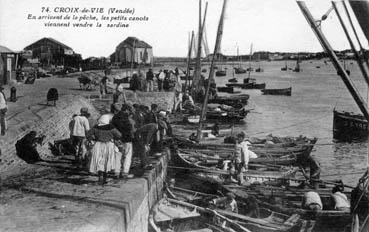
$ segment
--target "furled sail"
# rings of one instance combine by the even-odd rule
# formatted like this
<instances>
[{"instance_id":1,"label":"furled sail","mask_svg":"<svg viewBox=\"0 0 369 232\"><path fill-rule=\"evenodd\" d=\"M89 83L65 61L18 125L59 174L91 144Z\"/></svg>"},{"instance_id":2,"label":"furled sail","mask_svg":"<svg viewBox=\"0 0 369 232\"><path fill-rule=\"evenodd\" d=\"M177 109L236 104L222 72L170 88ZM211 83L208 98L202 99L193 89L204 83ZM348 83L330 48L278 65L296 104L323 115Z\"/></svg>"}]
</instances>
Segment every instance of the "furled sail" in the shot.
<instances>
[{"instance_id":1,"label":"furled sail","mask_svg":"<svg viewBox=\"0 0 369 232\"><path fill-rule=\"evenodd\" d=\"M369 1L367 0L349 0L349 2L354 13L359 23L362 30L368 41L369 41Z\"/></svg>"}]
</instances>

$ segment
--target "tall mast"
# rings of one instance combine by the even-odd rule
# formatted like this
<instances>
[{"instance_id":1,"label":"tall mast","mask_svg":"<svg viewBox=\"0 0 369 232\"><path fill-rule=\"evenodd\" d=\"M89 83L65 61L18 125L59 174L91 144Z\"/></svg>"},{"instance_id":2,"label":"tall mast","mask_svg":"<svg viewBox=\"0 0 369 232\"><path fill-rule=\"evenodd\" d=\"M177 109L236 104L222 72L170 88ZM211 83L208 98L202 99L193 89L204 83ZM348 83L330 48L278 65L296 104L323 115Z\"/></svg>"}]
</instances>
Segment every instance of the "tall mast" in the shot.
<instances>
[{"instance_id":1,"label":"tall mast","mask_svg":"<svg viewBox=\"0 0 369 232\"><path fill-rule=\"evenodd\" d=\"M213 55L212 58L210 68L209 75L206 88L205 97L200 117L199 126L197 132L197 141L200 141L201 135L202 124L204 119L207 107L208 98L211 81L213 80L214 76L214 66L215 56ZM216 41L213 54L215 54L219 51L220 46L222 37L223 31L224 18L227 1L228 0L224 0L221 14L218 26L217 33Z\"/></svg>"},{"instance_id":2,"label":"tall mast","mask_svg":"<svg viewBox=\"0 0 369 232\"><path fill-rule=\"evenodd\" d=\"M334 9L337 15L342 27L349 42L351 49L355 56L355 58L362 73L367 84L368 86L369 84L369 80L368 73L364 66L364 64L361 58L361 57L357 51L353 42L345 25L339 11L338 12L337 4L336 2L332 2Z\"/></svg>"},{"instance_id":3,"label":"tall mast","mask_svg":"<svg viewBox=\"0 0 369 232\"><path fill-rule=\"evenodd\" d=\"M202 40L202 36L205 23L206 16L208 3L206 1L204 16L202 20L201 15L201 7L202 3L201 0L199 0L199 29L197 41L198 42L197 51L196 63L195 67L193 80L192 85L192 96L196 98L193 99L198 99L195 97L201 87L199 84L201 76L201 58Z\"/></svg>"},{"instance_id":4,"label":"tall mast","mask_svg":"<svg viewBox=\"0 0 369 232\"><path fill-rule=\"evenodd\" d=\"M192 48L194 37L194 31L192 31L191 37L188 50L187 65L186 75L185 88L185 92L187 89L187 87L190 74L190 68L191 58Z\"/></svg>"},{"instance_id":5,"label":"tall mast","mask_svg":"<svg viewBox=\"0 0 369 232\"><path fill-rule=\"evenodd\" d=\"M296 1L299 7L318 39L323 48L327 53L337 71L341 74L340 76L346 86L363 114L367 121L369 121L369 110L363 99L356 88L339 61L335 53L321 30L320 26L317 23L306 6L305 2L301 1Z\"/></svg>"}]
</instances>

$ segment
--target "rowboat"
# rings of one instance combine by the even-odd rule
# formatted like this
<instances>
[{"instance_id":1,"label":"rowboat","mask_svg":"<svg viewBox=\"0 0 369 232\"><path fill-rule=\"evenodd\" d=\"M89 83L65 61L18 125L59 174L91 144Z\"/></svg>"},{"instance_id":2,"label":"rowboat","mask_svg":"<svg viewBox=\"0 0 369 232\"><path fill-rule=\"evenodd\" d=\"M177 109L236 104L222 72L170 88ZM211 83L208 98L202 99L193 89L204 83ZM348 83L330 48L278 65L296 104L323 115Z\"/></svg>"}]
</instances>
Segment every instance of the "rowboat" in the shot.
<instances>
[{"instance_id":1,"label":"rowboat","mask_svg":"<svg viewBox=\"0 0 369 232\"><path fill-rule=\"evenodd\" d=\"M305 142L301 141L296 143L289 143L291 142L276 144L255 144L254 146L250 146L249 149L254 152L260 157L272 157L276 158L289 157L289 155L294 155L297 159L309 156L317 140L318 139L314 138ZM188 148L196 150L200 150L206 154L206 152L213 153L221 153L225 155L230 155L234 153L234 144L205 143L196 144L190 141L177 138L182 141L178 141L180 148Z\"/></svg>"},{"instance_id":2,"label":"rowboat","mask_svg":"<svg viewBox=\"0 0 369 232\"><path fill-rule=\"evenodd\" d=\"M233 93L237 93L233 90L235 89L232 87L222 86L224 87L217 87L217 91L220 92Z\"/></svg>"},{"instance_id":3,"label":"rowboat","mask_svg":"<svg viewBox=\"0 0 369 232\"><path fill-rule=\"evenodd\" d=\"M232 78L228 80L228 82L235 83L239 82L238 81L237 78Z\"/></svg>"},{"instance_id":4,"label":"rowboat","mask_svg":"<svg viewBox=\"0 0 369 232\"><path fill-rule=\"evenodd\" d=\"M256 158L250 159L249 163L251 164L282 165L288 166L293 165L297 165L297 162L299 157L298 156L294 154L290 154L283 156L279 157L269 156L261 154L258 158ZM231 154L232 156L232 152L211 151L207 150L193 149L182 149L180 150L184 152L198 155L201 154L202 158L205 159L212 160L220 162L225 159L227 159Z\"/></svg>"},{"instance_id":5,"label":"rowboat","mask_svg":"<svg viewBox=\"0 0 369 232\"><path fill-rule=\"evenodd\" d=\"M195 156L182 150L177 150L174 154L173 160L176 165L192 171L202 173L197 177L207 180L213 179L222 183L226 183L230 173L226 170L222 170L218 165L219 159L209 159L209 156L199 155ZM268 182L273 181L278 182L287 178L293 177L299 169L295 167L275 166L262 165L254 164L249 164L249 170L242 173L242 177L245 182L249 183L253 183L257 182L260 183L268 181Z\"/></svg>"},{"instance_id":6,"label":"rowboat","mask_svg":"<svg viewBox=\"0 0 369 232\"><path fill-rule=\"evenodd\" d=\"M309 224L305 220L301 220L299 215L296 214L290 215L278 213L266 208L259 208L259 216L257 217L246 216L249 210L247 207L243 207L239 203L238 213L236 213L222 209L212 206L211 205L209 209L209 200L219 197L215 195L189 190L181 188L172 187L167 189L172 193L174 198L168 200L171 202L174 202L183 205L188 206L192 206L200 208L200 211L211 210L215 213L223 216L234 221L239 225L243 226L251 231L261 231L265 232L280 231L292 231L300 229L304 226L307 228L309 228L305 225ZM309 226L310 228L314 227L315 222L311 221ZM192 198L196 198L198 203L193 203ZM184 198L177 196L182 196L185 195L187 196ZM191 199L189 201L185 199Z\"/></svg>"},{"instance_id":7,"label":"rowboat","mask_svg":"<svg viewBox=\"0 0 369 232\"><path fill-rule=\"evenodd\" d=\"M215 76L219 77L220 76L226 76L226 70L218 70L215 72Z\"/></svg>"},{"instance_id":8,"label":"rowboat","mask_svg":"<svg viewBox=\"0 0 369 232\"><path fill-rule=\"evenodd\" d=\"M311 210L302 209L301 206L302 198L298 199L289 198L288 196L280 196L273 198L264 197L260 194L253 195L256 199L259 206L267 208L272 210L276 212L287 214L296 214L300 215L303 219L312 220L316 220L316 227L331 228L343 228L348 225L351 221L351 217L350 212L341 211L333 210L327 210L330 203L330 199L322 197L323 209L317 212L314 212ZM231 192L236 195L236 199L241 200L247 201L247 199L250 195L250 191L248 194L244 189L237 186L234 187L230 186L223 185L224 190L227 192Z\"/></svg>"},{"instance_id":9,"label":"rowboat","mask_svg":"<svg viewBox=\"0 0 369 232\"><path fill-rule=\"evenodd\" d=\"M247 70L241 67L234 67L235 74L242 74L247 72Z\"/></svg>"},{"instance_id":10,"label":"rowboat","mask_svg":"<svg viewBox=\"0 0 369 232\"><path fill-rule=\"evenodd\" d=\"M212 99L209 99L208 103L214 103L227 105L231 106L235 108L240 108L244 106L245 105L247 105L250 95L246 94L236 94L238 95L226 96L218 96Z\"/></svg>"},{"instance_id":11,"label":"rowboat","mask_svg":"<svg viewBox=\"0 0 369 232\"><path fill-rule=\"evenodd\" d=\"M217 216L210 210L203 208L198 208L194 205L180 201L166 198L162 198L153 208L150 212L149 219L150 231L160 232L165 231L176 231L180 232L191 231L212 232L223 231L231 231L229 225L224 225L224 228L220 228L222 227L216 223L213 223L213 221L218 222L223 222L223 220L213 220L213 218L226 218L223 216ZM241 232L250 232L246 229L244 230L235 230Z\"/></svg>"},{"instance_id":12,"label":"rowboat","mask_svg":"<svg viewBox=\"0 0 369 232\"><path fill-rule=\"evenodd\" d=\"M261 89L261 92L265 95L282 95L291 96L292 89L290 86L289 88L275 89Z\"/></svg>"}]
</instances>

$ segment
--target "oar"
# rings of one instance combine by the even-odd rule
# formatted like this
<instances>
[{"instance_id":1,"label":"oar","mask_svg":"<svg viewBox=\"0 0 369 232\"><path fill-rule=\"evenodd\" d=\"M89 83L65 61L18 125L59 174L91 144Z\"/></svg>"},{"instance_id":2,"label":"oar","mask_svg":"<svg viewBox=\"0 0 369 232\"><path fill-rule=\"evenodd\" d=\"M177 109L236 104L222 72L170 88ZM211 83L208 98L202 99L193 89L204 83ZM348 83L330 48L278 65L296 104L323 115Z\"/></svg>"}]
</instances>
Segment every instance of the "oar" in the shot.
<instances>
[{"instance_id":1,"label":"oar","mask_svg":"<svg viewBox=\"0 0 369 232\"><path fill-rule=\"evenodd\" d=\"M171 203L172 203L180 205L187 207L193 208L200 211L200 212L211 213L216 216L222 219L235 226L243 231L248 232L252 232L236 222L220 214L215 210L205 208L195 205L185 202L180 201L173 199L168 198L167 200Z\"/></svg>"}]
</instances>

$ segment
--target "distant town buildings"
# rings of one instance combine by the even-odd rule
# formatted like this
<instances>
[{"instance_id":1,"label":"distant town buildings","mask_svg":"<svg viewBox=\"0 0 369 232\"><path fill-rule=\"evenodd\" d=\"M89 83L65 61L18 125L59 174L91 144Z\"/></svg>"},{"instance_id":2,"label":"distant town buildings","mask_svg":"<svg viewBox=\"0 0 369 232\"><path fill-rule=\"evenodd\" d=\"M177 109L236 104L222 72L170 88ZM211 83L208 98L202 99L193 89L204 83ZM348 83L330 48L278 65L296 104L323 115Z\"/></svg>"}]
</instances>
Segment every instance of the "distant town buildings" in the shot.
<instances>
[{"instance_id":1,"label":"distant town buildings","mask_svg":"<svg viewBox=\"0 0 369 232\"><path fill-rule=\"evenodd\" d=\"M8 84L11 79L15 79L16 77L16 70L18 65L19 57L19 53L15 52L4 46L0 46L0 85L3 85Z\"/></svg>"},{"instance_id":2,"label":"distant town buildings","mask_svg":"<svg viewBox=\"0 0 369 232\"><path fill-rule=\"evenodd\" d=\"M138 65L143 64L151 64L153 60L153 51L152 46L145 42L135 37L128 37L117 46L114 53L110 57L111 62L115 64L119 64L121 66L132 64Z\"/></svg>"},{"instance_id":3,"label":"distant town buildings","mask_svg":"<svg viewBox=\"0 0 369 232\"><path fill-rule=\"evenodd\" d=\"M74 52L72 48L52 38L45 37L25 47L24 50L28 55L32 53L32 59L34 63L36 58L41 66L52 66L50 65L59 66L68 66L77 68L80 64L81 60L81 55Z\"/></svg>"}]
</instances>

